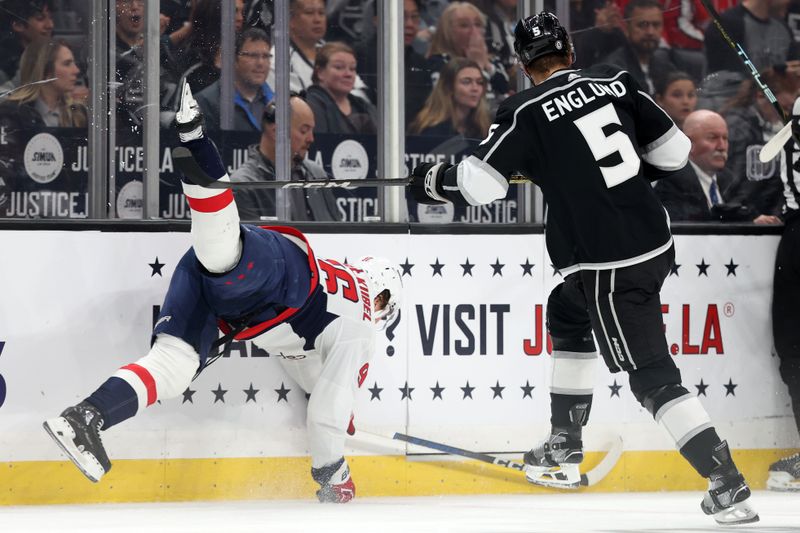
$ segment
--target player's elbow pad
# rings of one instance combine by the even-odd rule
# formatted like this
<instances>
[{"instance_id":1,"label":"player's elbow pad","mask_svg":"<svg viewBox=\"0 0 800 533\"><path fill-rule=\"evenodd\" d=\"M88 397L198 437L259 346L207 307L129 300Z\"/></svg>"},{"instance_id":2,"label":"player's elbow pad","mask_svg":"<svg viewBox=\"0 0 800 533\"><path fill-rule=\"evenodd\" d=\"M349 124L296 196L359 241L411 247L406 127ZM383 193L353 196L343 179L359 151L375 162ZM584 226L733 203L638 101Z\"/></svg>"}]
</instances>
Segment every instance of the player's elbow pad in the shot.
<instances>
[{"instance_id":1,"label":"player's elbow pad","mask_svg":"<svg viewBox=\"0 0 800 533\"><path fill-rule=\"evenodd\" d=\"M691 142L687 136L675 126L674 126L670 131L651 145L645 148L642 158L644 162L662 171L675 171L679 170L685 166L688 160L688 156L691 149Z\"/></svg>"}]
</instances>

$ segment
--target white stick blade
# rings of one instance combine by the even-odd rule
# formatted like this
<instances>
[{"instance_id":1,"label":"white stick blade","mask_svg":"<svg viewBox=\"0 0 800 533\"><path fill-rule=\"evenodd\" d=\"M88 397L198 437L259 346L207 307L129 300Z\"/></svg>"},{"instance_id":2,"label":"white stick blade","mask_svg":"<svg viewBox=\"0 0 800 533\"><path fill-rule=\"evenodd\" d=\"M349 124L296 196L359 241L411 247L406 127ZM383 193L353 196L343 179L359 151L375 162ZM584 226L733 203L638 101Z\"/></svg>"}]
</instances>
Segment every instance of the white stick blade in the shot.
<instances>
[{"instance_id":1,"label":"white stick blade","mask_svg":"<svg viewBox=\"0 0 800 533\"><path fill-rule=\"evenodd\" d=\"M773 137L761 148L759 155L759 160L763 163L767 163L777 156L782 150L786 143L792 138L791 120Z\"/></svg>"}]
</instances>

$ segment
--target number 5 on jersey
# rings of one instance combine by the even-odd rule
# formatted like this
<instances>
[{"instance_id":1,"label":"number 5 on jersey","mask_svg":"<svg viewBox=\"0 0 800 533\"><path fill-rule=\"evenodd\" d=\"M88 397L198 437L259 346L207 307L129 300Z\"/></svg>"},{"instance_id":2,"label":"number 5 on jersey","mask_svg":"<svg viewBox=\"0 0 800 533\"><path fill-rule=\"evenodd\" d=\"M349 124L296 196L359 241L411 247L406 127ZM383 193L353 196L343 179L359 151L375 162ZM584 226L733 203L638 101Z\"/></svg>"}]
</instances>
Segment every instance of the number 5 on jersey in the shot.
<instances>
[{"instance_id":1,"label":"number 5 on jersey","mask_svg":"<svg viewBox=\"0 0 800 533\"><path fill-rule=\"evenodd\" d=\"M607 137L602 129L611 124L622 125L614 105L610 103L574 121L574 123L584 138L597 162L610 155L618 153L622 161L614 166L599 166L607 186L611 188L633 177L638 175L641 163L640 159L629 137L623 131L617 131Z\"/></svg>"}]
</instances>

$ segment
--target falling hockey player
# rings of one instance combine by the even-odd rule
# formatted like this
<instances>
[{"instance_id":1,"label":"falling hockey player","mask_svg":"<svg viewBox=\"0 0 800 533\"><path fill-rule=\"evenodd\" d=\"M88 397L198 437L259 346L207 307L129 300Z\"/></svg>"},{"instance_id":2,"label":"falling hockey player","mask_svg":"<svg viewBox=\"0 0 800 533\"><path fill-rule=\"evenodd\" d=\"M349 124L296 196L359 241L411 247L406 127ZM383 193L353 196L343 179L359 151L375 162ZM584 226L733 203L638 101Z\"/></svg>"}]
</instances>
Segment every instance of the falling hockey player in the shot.
<instances>
[{"instance_id":1,"label":"falling hockey player","mask_svg":"<svg viewBox=\"0 0 800 533\"><path fill-rule=\"evenodd\" d=\"M668 218L648 182L671 174L686 165L691 142L625 71L603 65L580 70L571 69L574 58L570 37L554 15L544 12L520 21L515 28L515 50L525 73L534 86L503 101L487 136L475 153L455 166L445 163L419 165L412 173L411 192L419 202L482 205L505 197L510 180L522 176L540 186L547 204L546 243L551 260L565 278L550 294L547 306L547 326L553 342L551 392L551 435L525 455L532 482L558 471L572 487L579 483L578 465L583 459L582 428L589 419L598 351L591 333L597 338L604 361L611 372L627 371L634 396L670 434L681 454L710 485L700 507L722 524L756 522L759 517L750 504L750 490L734 463L726 441L721 441L700 401L682 385L680 373L668 351L662 327L660 289L675 258Z\"/></svg>"},{"instance_id":2,"label":"falling hockey player","mask_svg":"<svg viewBox=\"0 0 800 533\"><path fill-rule=\"evenodd\" d=\"M384 259L364 258L353 266L316 258L303 234L289 227L263 228L241 224L231 189L210 189L184 181L183 189L191 209L193 247L183 256L174 273L153 334L154 341L148 355L120 369L83 401L44 423L45 429L75 464L91 480L97 482L111 467L99 433L137 414L157 400L177 397L189 385L196 373L207 365L220 345L218 326L225 333L221 340L248 339L267 352L288 354L281 362L289 375L310 395L307 411L307 426L313 478L320 486L317 495L321 502L348 502L356 493L343 452L346 432L353 432L352 415L356 391L366 376L368 357L373 351L377 328L398 316L402 285L397 268ZM216 149L204 133L202 117L187 84L183 85L176 123L182 145L189 149L203 172L222 181L229 181Z\"/></svg>"}]
</instances>

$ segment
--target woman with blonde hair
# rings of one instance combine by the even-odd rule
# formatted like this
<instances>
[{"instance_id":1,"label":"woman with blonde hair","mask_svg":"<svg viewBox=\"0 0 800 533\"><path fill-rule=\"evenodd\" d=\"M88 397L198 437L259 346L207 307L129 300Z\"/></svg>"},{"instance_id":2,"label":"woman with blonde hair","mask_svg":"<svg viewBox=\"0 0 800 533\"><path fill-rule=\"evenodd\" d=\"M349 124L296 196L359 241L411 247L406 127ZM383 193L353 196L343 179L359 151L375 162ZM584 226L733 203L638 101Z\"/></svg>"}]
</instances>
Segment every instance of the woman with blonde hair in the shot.
<instances>
[{"instance_id":1,"label":"woman with blonde hair","mask_svg":"<svg viewBox=\"0 0 800 533\"><path fill-rule=\"evenodd\" d=\"M23 127L87 127L87 111L84 105L73 101L72 94L76 87L80 70L76 64L73 53L67 44L62 41L47 38L32 41L26 48L20 60L20 86L7 96L3 105L6 113L11 112L17 115L17 119L23 121Z\"/></svg>"},{"instance_id":2,"label":"woman with blonde hair","mask_svg":"<svg viewBox=\"0 0 800 533\"><path fill-rule=\"evenodd\" d=\"M455 58L465 58L474 61L479 67L484 77L489 81L493 93L491 96L498 99L510 92L509 76L501 60L490 53L486 43L486 16L471 3L462 1L453 1L442 13L431 41L428 53L428 69L431 73L432 81L436 82L439 73L447 62Z\"/></svg>"},{"instance_id":3,"label":"woman with blonde hair","mask_svg":"<svg viewBox=\"0 0 800 533\"><path fill-rule=\"evenodd\" d=\"M491 121L488 106L486 102L486 82L477 63L468 59L456 58L445 64L431 94L409 129L409 134L416 135L454 136L460 134L465 137L481 139L486 136Z\"/></svg>"}]
</instances>

